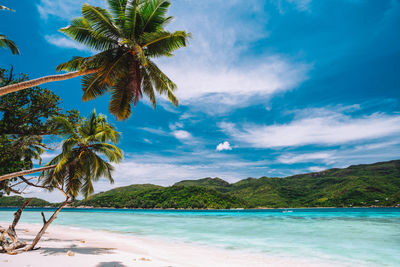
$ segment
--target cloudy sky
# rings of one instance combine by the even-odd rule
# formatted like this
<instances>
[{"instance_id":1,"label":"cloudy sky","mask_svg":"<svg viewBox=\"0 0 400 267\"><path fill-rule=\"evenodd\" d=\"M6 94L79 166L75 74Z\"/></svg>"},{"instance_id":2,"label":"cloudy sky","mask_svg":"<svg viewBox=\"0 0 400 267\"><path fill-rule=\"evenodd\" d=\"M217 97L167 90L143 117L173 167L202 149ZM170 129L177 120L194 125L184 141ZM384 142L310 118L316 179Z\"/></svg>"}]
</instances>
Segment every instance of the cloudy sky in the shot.
<instances>
[{"instance_id":1,"label":"cloudy sky","mask_svg":"<svg viewBox=\"0 0 400 267\"><path fill-rule=\"evenodd\" d=\"M244 178L266 176L277 177L363 163L370 163L400 158L400 34L400 0L339 0L331 1L300 0L174 0L169 13L176 19L168 26L169 30L186 30L194 34L189 46L175 53L175 57L158 60L158 64L178 85L177 95L181 104L177 109L160 97L155 111L145 99L135 108L131 119L118 123L108 112L108 96L83 104L79 79L45 85L63 98L62 106L66 109L77 108L85 115L94 109L107 115L123 135L120 145L125 152L125 161L117 167L114 186L100 181L95 190L103 191L113 187L138 183L169 185L179 180L208 177L220 177L231 182ZM16 12L1 12L2 20L0 31L16 41L23 54L14 57L4 49L0 51L0 67L13 65L16 71L29 74L33 78L55 73L55 66L77 55L86 56L93 52L66 38L56 30L69 24L71 19L79 15L84 0L3 0L2 4L14 8ZM89 4L105 6L105 0L86 0ZM59 197L38 192L32 193L53 200ZM46 161L55 153L50 151L43 156Z\"/></svg>"}]
</instances>

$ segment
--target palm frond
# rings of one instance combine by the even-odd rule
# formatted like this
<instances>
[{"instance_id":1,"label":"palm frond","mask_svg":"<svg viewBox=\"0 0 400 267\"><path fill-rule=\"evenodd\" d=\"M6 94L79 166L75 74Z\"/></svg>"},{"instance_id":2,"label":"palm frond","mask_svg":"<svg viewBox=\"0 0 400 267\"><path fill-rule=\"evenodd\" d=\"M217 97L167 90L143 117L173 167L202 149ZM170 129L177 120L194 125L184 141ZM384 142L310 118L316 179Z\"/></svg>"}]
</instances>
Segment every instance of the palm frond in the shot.
<instances>
[{"instance_id":1,"label":"palm frond","mask_svg":"<svg viewBox=\"0 0 400 267\"><path fill-rule=\"evenodd\" d=\"M124 25L125 19L125 14L127 6L128 0L107 0L108 5L114 18L114 21L118 28L122 29Z\"/></svg>"},{"instance_id":2,"label":"palm frond","mask_svg":"<svg viewBox=\"0 0 400 267\"><path fill-rule=\"evenodd\" d=\"M73 71L86 69L86 66L84 66L85 62L89 59L85 57L76 57L78 56L74 57L70 60L64 63L58 65L56 68L57 71Z\"/></svg>"},{"instance_id":3,"label":"palm frond","mask_svg":"<svg viewBox=\"0 0 400 267\"><path fill-rule=\"evenodd\" d=\"M143 18L144 23L141 31L142 33L147 32L151 32L156 31L162 28L165 23L169 22L172 18L166 16L169 7L171 3L167 0L149 0L144 2L144 3L141 7L141 14Z\"/></svg>"},{"instance_id":4,"label":"palm frond","mask_svg":"<svg viewBox=\"0 0 400 267\"><path fill-rule=\"evenodd\" d=\"M143 79L142 82L142 88L143 92L149 99L154 109L156 108L156 99L151 77L148 74L146 69L144 68L143 67L142 74Z\"/></svg>"},{"instance_id":5,"label":"palm frond","mask_svg":"<svg viewBox=\"0 0 400 267\"><path fill-rule=\"evenodd\" d=\"M145 1L142 0L132 0L128 2L126 10L126 18L123 29L124 34L126 38L131 40L136 41L136 34L138 31L138 29L142 28L143 22L142 18L139 13L139 8L141 4Z\"/></svg>"},{"instance_id":6,"label":"palm frond","mask_svg":"<svg viewBox=\"0 0 400 267\"><path fill-rule=\"evenodd\" d=\"M132 92L126 89L125 82L121 81L118 84L111 89L111 98L109 106L109 109L110 113L114 115L118 120L122 120L128 118L131 114L131 104L133 97L133 96Z\"/></svg>"},{"instance_id":7,"label":"palm frond","mask_svg":"<svg viewBox=\"0 0 400 267\"><path fill-rule=\"evenodd\" d=\"M83 17L87 20L91 27L96 33L100 33L109 38L113 38L117 40L121 35L121 34L117 26L113 22L111 14L105 9L99 7L95 7L85 3L82 7L82 13Z\"/></svg>"},{"instance_id":8,"label":"palm frond","mask_svg":"<svg viewBox=\"0 0 400 267\"><path fill-rule=\"evenodd\" d=\"M85 101L91 100L103 95L108 91L108 87L101 82L101 80L102 76L95 74L88 74L90 75L85 75L82 79L82 89L84 92L83 97L82 95L82 100Z\"/></svg>"},{"instance_id":9,"label":"palm frond","mask_svg":"<svg viewBox=\"0 0 400 267\"><path fill-rule=\"evenodd\" d=\"M72 20L70 25L66 27L59 30L61 32L65 34L74 40L95 50L103 51L106 50L118 47L118 42L114 39L103 35L102 32L96 31L89 22L89 21L84 18L76 18Z\"/></svg>"},{"instance_id":10,"label":"palm frond","mask_svg":"<svg viewBox=\"0 0 400 267\"><path fill-rule=\"evenodd\" d=\"M99 143L94 145L90 148L94 151L98 153L100 153L107 157L107 158L110 162L119 163L123 158L123 154L121 150L117 147L114 145L106 143Z\"/></svg>"},{"instance_id":11,"label":"palm frond","mask_svg":"<svg viewBox=\"0 0 400 267\"><path fill-rule=\"evenodd\" d=\"M20 52L17 46L13 41L8 39L5 35L0 34L0 47L5 48L9 48L14 55L19 55L20 53Z\"/></svg>"},{"instance_id":12,"label":"palm frond","mask_svg":"<svg viewBox=\"0 0 400 267\"><path fill-rule=\"evenodd\" d=\"M72 71L81 70L81 71L89 69L96 69L100 67L104 69L110 64L112 64L114 58L120 53L119 48L114 48L98 53L93 56L89 57L73 57L72 60L68 61L57 66L56 71Z\"/></svg>"},{"instance_id":13,"label":"palm frond","mask_svg":"<svg viewBox=\"0 0 400 267\"><path fill-rule=\"evenodd\" d=\"M107 142L118 143L120 138L120 133L115 130L111 125L107 124L105 124L97 127L96 132L93 136L93 140L99 141L102 142Z\"/></svg>"},{"instance_id":14,"label":"palm frond","mask_svg":"<svg viewBox=\"0 0 400 267\"><path fill-rule=\"evenodd\" d=\"M151 79L154 85L156 90L161 94L166 94L173 91L177 88L176 84L171 81L168 77L168 76L163 73L158 67L155 63L149 60L149 64L146 68Z\"/></svg>"},{"instance_id":15,"label":"palm frond","mask_svg":"<svg viewBox=\"0 0 400 267\"><path fill-rule=\"evenodd\" d=\"M165 31L159 31L157 32L147 33L143 34L142 42L145 49L146 47L146 54L150 57L171 56L174 51L180 48L187 46L188 40L191 36L191 34L184 31L177 31L172 33Z\"/></svg>"}]
</instances>

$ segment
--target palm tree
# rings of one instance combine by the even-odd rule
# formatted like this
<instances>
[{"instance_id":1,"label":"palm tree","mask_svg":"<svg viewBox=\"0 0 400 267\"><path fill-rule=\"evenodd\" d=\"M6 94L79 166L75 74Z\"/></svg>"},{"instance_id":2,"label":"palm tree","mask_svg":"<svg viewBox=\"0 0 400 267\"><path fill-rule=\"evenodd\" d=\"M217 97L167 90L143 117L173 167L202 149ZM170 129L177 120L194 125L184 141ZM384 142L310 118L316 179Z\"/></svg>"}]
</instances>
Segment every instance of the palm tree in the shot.
<instances>
[{"instance_id":1,"label":"palm tree","mask_svg":"<svg viewBox=\"0 0 400 267\"><path fill-rule=\"evenodd\" d=\"M19 50L17 46L13 41L8 39L6 35L0 34L0 47L4 48L8 47L14 55L20 54ZM15 11L7 7L0 5L0 10L4 10Z\"/></svg>"},{"instance_id":2,"label":"palm tree","mask_svg":"<svg viewBox=\"0 0 400 267\"><path fill-rule=\"evenodd\" d=\"M177 87L157 66L152 59L164 56L171 56L175 50L186 46L191 34L184 31L169 32L163 28L173 19L166 14L170 5L170 0L108 0L109 10L84 4L82 8L82 17L73 19L70 25L59 30L74 40L99 53L89 57L76 57L69 61L58 66L57 71L70 71L65 74L49 76L0 88L0 95L6 94L48 82L63 80L82 75L83 101L91 100L110 91L111 99L109 107L110 112L120 120L128 118L131 113L131 104L136 105L144 93L150 100L155 108L156 103L155 92L167 95L172 104L178 105L178 101L173 92Z\"/></svg>"},{"instance_id":3,"label":"palm tree","mask_svg":"<svg viewBox=\"0 0 400 267\"><path fill-rule=\"evenodd\" d=\"M66 137L62 144L62 152L49 162L47 165L57 165L54 169L48 170L43 174L41 178L43 185L56 187L61 186L67 195L74 198L81 192L86 199L93 191L93 187L92 182L104 176L113 184L112 174L113 166L97 154L103 155L109 162L118 163L122 158L122 151L112 143L119 142L120 133L116 131L114 127L108 123L104 115L97 115L94 110L91 115L76 126L64 117L57 117L53 119L62 136Z\"/></svg>"},{"instance_id":4,"label":"palm tree","mask_svg":"<svg viewBox=\"0 0 400 267\"><path fill-rule=\"evenodd\" d=\"M44 172L40 178L41 186L52 190L56 189L61 191L65 197L65 200L47 221L42 213L44 225L31 244L24 249L26 250L32 250L39 241L41 237L51 223L60 211L69 201L75 199L80 193L86 198L94 192L93 183L103 177L107 178L113 184L112 172L114 169L110 162L117 163L123 158L122 152L114 143L118 142L120 135L113 126L107 123L106 117L102 115L97 115L95 111L89 117L78 125L74 125L64 117L55 117L54 121L60 131L66 138L62 144L62 152L47 164L56 166Z\"/></svg>"}]
</instances>

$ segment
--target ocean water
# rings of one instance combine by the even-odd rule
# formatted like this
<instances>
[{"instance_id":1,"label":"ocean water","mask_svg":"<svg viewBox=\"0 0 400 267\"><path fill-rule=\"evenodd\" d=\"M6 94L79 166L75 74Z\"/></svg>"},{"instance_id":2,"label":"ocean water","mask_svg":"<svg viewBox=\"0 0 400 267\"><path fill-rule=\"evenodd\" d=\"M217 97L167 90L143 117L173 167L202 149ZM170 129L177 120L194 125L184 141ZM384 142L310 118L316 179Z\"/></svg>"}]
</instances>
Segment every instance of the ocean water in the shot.
<instances>
[{"instance_id":1,"label":"ocean water","mask_svg":"<svg viewBox=\"0 0 400 267\"><path fill-rule=\"evenodd\" d=\"M69 210L65 209L59 215L54 224L115 231L140 236L192 243L234 250L268 254L276 256L310 258L317 260L341 262L349 266L400 266L400 208L330 208L328 209L251 210L195 211L128 210L94 209L79 209ZM31 223L41 223L40 209L25 209L20 222ZM12 221L14 209L8 209L2 208L0 212L0 221ZM44 208L48 218L52 211Z\"/></svg>"}]
</instances>

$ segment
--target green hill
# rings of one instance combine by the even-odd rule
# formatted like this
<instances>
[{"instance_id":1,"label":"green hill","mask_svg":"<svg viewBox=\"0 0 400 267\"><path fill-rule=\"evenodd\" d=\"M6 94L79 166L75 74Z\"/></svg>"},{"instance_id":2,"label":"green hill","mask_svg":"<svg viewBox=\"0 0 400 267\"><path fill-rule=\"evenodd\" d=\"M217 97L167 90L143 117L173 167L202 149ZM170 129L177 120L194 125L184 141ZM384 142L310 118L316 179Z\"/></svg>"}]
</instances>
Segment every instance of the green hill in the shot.
<instances>
[{"instance_id":1,"label":"green hill","mask_svg":"<svg viewBox=\"0 0 400 267\"><path fill-rule=\"evenodd\" d=\"M383 162L372 164L351 166L344 169L331 169L319 172L297 175L284 178L274 178L262 177L257 179L250 178L231 184L219 178L206 178L198 180L185 180L168 187L164 187L150 184L125 186L96 194L89 199L75 202L74 206L82 206L128 208L209 208L213 209L240 208L251 208L266 207L270 208L285 207L338 207L361 206L394 206L400 204L400 159L395 161ZM0 198L0 205L3 206L1 199L8 197Z\"/></svg>"},{"instance_id":2,"label":"green hill","mask_svg":"<svg viewBox=\"0 0 400 267\"><path fill-rule=\"evenodd\" d=\"M400 204L400 161L394 161L363 165L351 166L345 169L332 169L320 172L299 175L283 178L274 178L262 177L258 179L250 178L231 184L219 178L206 178L198 180L185 180L168 187L152 187L148 184L146 188L141 185L134 185L116 189L95 195L89 200L76 202L76 205L112 207L147 208L229 208L286 207L323 207L372 206L390 206Z\"/></svg>"},{"instance_id":3,"label":"green hill","mask_svg":"<svg viewBox=\"0 0 400 267\"><path fill-rule=\"evenodd\" d=\"M275 207L300 207L329 206L349 206L394 205L400 202L400 161L391 161L389 162L378 163L367 165L363 165L351 166L345 169L332 169L320 172L292 176L285 178L269 178L263 177L259 179L246 179L232 185L230 192L235 195L240 196L252 207L262 206Z\"/></svg>"},{"instance_id":4,"label":"green hill","mask_svg":"<svg viewBox=\"0 0 400 267\"><path fill-rule=\"evenodd\" d=\"M22 206L23 204L27 199L20 196L12 196L8 197L0 197L0 206L7 207ZM32 198L32 199L29 205L27 206L36 207L40 207L51 206L52 204L44 200L36 198Z\"/></svg>"},{"instance_id":5,"label":"green hill","mask_svg":"<svg viewBox=\"0 0 400 267\"><path fill-rule=\"evenodd\" d=\"M200 186L183 186L177 185L169 187L165 187L150 185L143 187L143 185L132 185L128 187L133 190L128 190L124 186L121 191L120 188L93 195L89 200L79 201L75 202L75 206L111 207L122 208L182 208L186 209L191 208L208 208L223 209L235 207L242 207L245 203L240 199L234 196L217 191L211 188Z\"/></svg>"},{"instance_id":6,"label":"green hill","mask_svg":"<svg viewBox=\"0 0 400 267\"><path fill-rule=\"evenodd\" d=\"M209 178L205 178L197 180L185 180L178 182L173 185L177 186L197 186L216 187L228 187L230 184L224 180L219 178L211 178L207 177Z\"/></svg>"}]
</instances>

